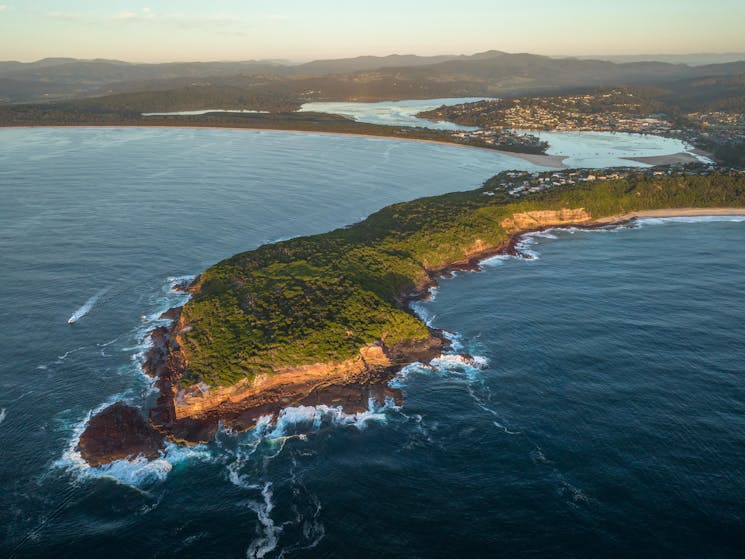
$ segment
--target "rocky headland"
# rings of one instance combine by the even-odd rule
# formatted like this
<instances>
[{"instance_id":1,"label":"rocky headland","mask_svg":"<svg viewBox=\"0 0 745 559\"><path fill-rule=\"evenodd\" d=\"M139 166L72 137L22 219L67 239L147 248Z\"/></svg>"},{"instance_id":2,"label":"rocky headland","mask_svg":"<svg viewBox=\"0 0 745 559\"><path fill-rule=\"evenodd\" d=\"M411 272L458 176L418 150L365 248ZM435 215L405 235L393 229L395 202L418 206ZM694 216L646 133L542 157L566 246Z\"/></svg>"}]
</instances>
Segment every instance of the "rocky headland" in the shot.
<instances>
[{"instance_id":1,"label":"rocky headland","mask_svg":"<svg viewBox=\"0 0 745 559\"><path fill-rule=\"evenodd\" d=\"M143 412L118 402L92 418L77 447L84 459L94 466L140 454L150 458L157 456L166 439L187 445L211 441L220 425L235 431L251 429L261 416L275 416L284 408L303 405L336 405L351 413L368 409L370 399L382 403L389 397L400 404L403 394L387 385L395 373L412 362L428 362L449 348L444 333L427 327L410 309L409 302L425 296L438 279L456 270L477 270L481 260L497 254L517 254L520 235L554 227L601 227L646 214L742 213L745 206L745 178L726 174L705 177L683 174L673 177L637 177L633 180L605 181L557 189L515 201L495 188L500 175L475 191L433 197L385 208L359 224L326 234L290 240L240 254L208 269L187 288L193 298L182 308L171 309L164 316L172 325L155 329L143 367L160 391L156 403Z\"/></svg>"}]
</instances>

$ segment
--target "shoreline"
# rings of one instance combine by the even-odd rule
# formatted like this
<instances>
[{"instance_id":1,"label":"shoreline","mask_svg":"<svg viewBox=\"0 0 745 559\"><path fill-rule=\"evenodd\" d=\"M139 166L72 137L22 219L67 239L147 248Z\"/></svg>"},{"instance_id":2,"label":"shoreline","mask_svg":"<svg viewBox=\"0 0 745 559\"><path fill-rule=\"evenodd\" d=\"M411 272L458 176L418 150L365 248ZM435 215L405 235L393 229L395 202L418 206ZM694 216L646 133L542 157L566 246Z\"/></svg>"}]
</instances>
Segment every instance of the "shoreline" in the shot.
<instances>
[{"instance_id":1,"label":"shoreline","mask_svg":"<svg viewBox=\"0 0 745 559\"><path fill-rule=\"evenodd\" d=\"M523 160L540 167L555 169L565 169L570 168L563 162L570 156L514 152L456 142L399 136L367 134L363 133L322 131L295 129L227 126L173 125L121 124L117 125L107 124L87 124L53 125L42 124L34 125L9 126L0 125L0 129L34 129L43 128L52 129L63 128L85 129L108 128L112 129L127 128L160 129L184 129L195 130L199 129L218 130L230 130L260 132L278 132L298 134L315 134L335 136L345 136L387 140L396 140L412 142L419 142L473 149L479 149Z\"/></svg>"},{"instance_id":2,"label":"shoreline","mask_svg":"<svg viewBox=\"0 0 745 559\"><path fill-rule=\"evenodd\" d=\"M593 220L593 223L600 225L607 225L622 224L631 220L639 218L660 218L691 217L724 216L732 215L733 216L745 215L745 208L729 207L713 207L711 208L682 208L651 210L640 210Z\"/></svg>"},{"instance_id":3,"label":"shoreline","mask_svg":"<svg viewBox=\"0 0 745 559\"><path fill-rule=\"evenodd\" d=\"M141 409L148 415L146 424L137 408L114 404L93 417L80 439L78 447L88 464L99 465L124 457L123 453L155 456L165 440L188 446L213 440L220 423L235 431L251 430L261 416L271 414L275 417L280 410L293 405L337 405L347 413L364 412L370 398L380 403L391 397L399 406L403 401L402 391L388 387L388 382L406 365L416 361L429 362L449 349L449 342L440 330L431 328L428 341L389 348L382 341L360 349L360 356L343 363L324 363L285 370L261 382L241 383L228 387L212 387L206 391L180 388L178 384L184 364L179 349L180 307L173 307L162 315L173 320L172 325L156 327L149 335L153 343L142 366L159 393L156 403ZM455 271L481 271L483 261L500 254L524 258L518 246L525 235L541 231L574 227L589 230L612 226L622 226L637 218L736 215L745 215L745 208L727 207L677 208L636 211L599 218L585 217L563 221L511 232L506 240L436 269L426 269L428 280L418 286L414 292L401 293L398 300L414 315L411 303L427 298L440 279L451 277ZM109 439L111 433L117 434L113 441ZM471 356L461 355L467 361Z\"/></svg>"},{"instance_id":4,"label":"shoreline","mask_svg":"<svg viewBox=\"0 0 745 559\"><path fill-rule=\"evenodd\" d=\"M621 157L620 159L646 164L653 166L664 166L680 164L703 163L696 155L707 158L711 160L714 155L698 150L701 153L696 153L692 150L689 152L681 152L674 154L650 156L628 157Z\"/></svg>"}]
</instances>

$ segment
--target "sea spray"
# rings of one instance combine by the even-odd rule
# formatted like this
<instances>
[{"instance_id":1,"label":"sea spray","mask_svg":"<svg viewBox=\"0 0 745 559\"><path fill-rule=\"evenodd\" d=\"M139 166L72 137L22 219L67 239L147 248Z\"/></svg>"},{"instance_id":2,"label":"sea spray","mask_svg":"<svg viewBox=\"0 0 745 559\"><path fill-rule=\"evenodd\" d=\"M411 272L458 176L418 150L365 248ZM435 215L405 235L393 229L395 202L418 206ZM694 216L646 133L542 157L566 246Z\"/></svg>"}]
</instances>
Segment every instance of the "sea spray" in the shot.
<instances>
[{"instance_id":1,"label":"sea spray","mask_svg":"<svg viewBox=\"0 0 745 559\"><path fill-rule=\"evenodd\" d=\"M117 460L102 466L92 467L84 460L78 448L80 437L87 427L92 417L117 401L121 401L124 395L120 394L114 396L94 409L90 410L84 419L74 426L72 436L65 450L60 458L53 463L54 467L63 469L72 475L76 481L99 478L108 478L122 484L137 487L151 483L165 480L175 464L192 459L208 460L212 456L204 445L199 445L191 447L182 447L169 442L156 460L149 460L142 456L133 457L129 459Z\"/></svg>"},{"instance_id":2,"label":"sea spray","mask_svg":"<svg viewBox=\"0 0 745 559\"><path fill-rule=\"evenodd\" d=\"M73 426L70 440L62 455L53 465L66 470L78 480L93 478L110 478L120 483L136 487L152 482L163 481L176 463L191 459L208 460L211 455L205 446L183 447L168 442L159 459L149 460L142 456L114 461L104 466L92 467L84 460L77 448L82 434L87 427L92 417L117 402L122 401L131 403L133 388L125 392L112 395L104 402L89 411L83 419ZM137 365L137 371L144 376L144 372L141 366L147 351L152 345L150 335L157 326L170 324L173 320L162 318L162 314L170 308L182 305L191 297L189 293L175 289L176 286L192 281L195 276L168 276L154 305L158 310L144 317L141 325L134 330L135 345L123 347L120 351L133 352L131 358ZM85 315L110 288L100 291L72 316L76 320ZM78 348L58 357L60 361L64 360L68 355L85 348ZM151 378L147 377L150 392L156 390ZM99 346L107 347L116 342L118 337Z\"/></svg>"}]
</instances>

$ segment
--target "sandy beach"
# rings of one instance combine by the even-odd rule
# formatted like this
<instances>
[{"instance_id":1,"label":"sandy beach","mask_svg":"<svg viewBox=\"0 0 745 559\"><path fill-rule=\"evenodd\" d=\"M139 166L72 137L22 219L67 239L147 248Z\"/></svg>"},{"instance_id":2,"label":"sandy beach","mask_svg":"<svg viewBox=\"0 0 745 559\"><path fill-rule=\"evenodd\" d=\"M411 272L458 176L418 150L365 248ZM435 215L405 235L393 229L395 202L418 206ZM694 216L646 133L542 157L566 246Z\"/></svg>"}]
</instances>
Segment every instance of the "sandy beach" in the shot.
<instances>
[{"instance_id":1,"label":"sandy beach","mask_svg":"<svg viewBox=\"0 0 745 559\"><path fill-rule=\"evenodd\" d=\"M695 163L700 163L701 161L691 153L687 152L679 152L681 153L657 156L628 157L624 157L621 159L647 164L654 166ZM712 155L700 150L695 150L698 155L710 158Z\"/></svg>"},{"instance_id":2,"label":"sandy beach","mask_svg":"<svg viewBox=\"0 0 745 559\"><path fill-rule=\"evenodd\" d=\"M645 218L678 217L701 216L743 215L745 215L745 208L741 208L720 207L718 208L677 208L654 210L644 210L611 216L594 220L591 222L594 224L609 224L622 222L637 218Z\"/></svg>"}]
</instances>

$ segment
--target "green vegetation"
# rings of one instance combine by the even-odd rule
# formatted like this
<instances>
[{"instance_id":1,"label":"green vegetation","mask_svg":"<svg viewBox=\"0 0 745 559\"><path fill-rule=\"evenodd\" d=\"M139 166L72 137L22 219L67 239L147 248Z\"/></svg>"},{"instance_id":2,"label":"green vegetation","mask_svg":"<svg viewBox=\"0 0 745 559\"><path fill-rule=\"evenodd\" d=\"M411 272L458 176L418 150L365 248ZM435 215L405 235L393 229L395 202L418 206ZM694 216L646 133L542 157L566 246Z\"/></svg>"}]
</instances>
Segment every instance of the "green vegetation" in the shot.
<instances>
[{"instance_id":1,"label":"green vegetation","mask_svg":"<svg viewBox=\"0 0 745 559\"><path fill-rule=\"evenodd\" d=\"M451 131L417 127L381 125L358 122L343 116L327 113L304 112L233 113L215 112L199 115L142 116L140 111L146 107L156 106L162 109L168 105L154 105L144 100L157 98L161 104L169 101L158 92L151 98L149 94L117 95L115 102L110 99L73 101L54 104L36 104L0 105L0 126L104 126L179 127L212 127L302 131L361 135L444 142L521 153L543 154L546 148L544 144L534 145L491 142L481 138L464 138ZM277 98L275 108L290 103Z\"/></svg>"},{"instance_id":2,"label":"green vegetation","mask_svg":"<svg viewBox=\"0 0 745 559\"><path fill-rule=\"evenodd\" d=\"M419 117L452 121L464 125L485 128L536 128L551 129L560 124L579 129L596 127L613 128L615 123L622 119L647 117L671 108L656 98L661 93L657 90L625 87L614 88L592 88L572 94L506 98L493 101L485 101L449 106L443 106L433 110L420 113Z\"/></svg>"},{"instance_id":3,"label":"green vegetation","mask_svg":"<svg viewBox=\"0 0 745 559\"><path fill-rule=\"evenodd\" d=\"M296 98L286 92L273 90L269 87L253 90L226 85L200 85L160 91L147 91L123 93L70 102L62 105L91 110L99 110L103 109L135 113L154 112L172 112L188 110L219 109L242 109L263 110L279 112L289 112L299 109L301 104Z\"/></svg>"},{"instance_id":4,"label":"green vegetation","mask_svg":"<svg viewBox=\"0 0 745 559\"><path fill-rule=\"evenodd\" d=\"M324 234L293 239L238 254L206 270L199 279L195 296L185 307L182 315L188 327L179 339L189 366L182 380L186 386L202 380L211 385L224 385L284 367L341 360L354 356L362 346L383 339L388 346L429 337L428 329L406 309L406 296L422 288L435 272L473 255L473 250L499 246L510 238L499 222L519 212L583 207L596 218L638 210L684 207L745 206L745 174L681 170L660 177L641 170L622 179L582 183L576 186L560 187L515 199L502 184L510 180L505 173L492 178L480 189L425 198L384 208L358 224Z\"/></svg>"},{"instance_id":5,"label":"green vegetation","mask_svg":"<svg viewBox=\"0 0 745 559\"><path fill-rule=\"evenodd\" d=\"M703 149L710 151L717 160L723 165L735 168L745 169L745 141L734 141L736 142L720 143L711 142L707 143L701 142L700 144Z\"/></svg>"}]
</instances>

